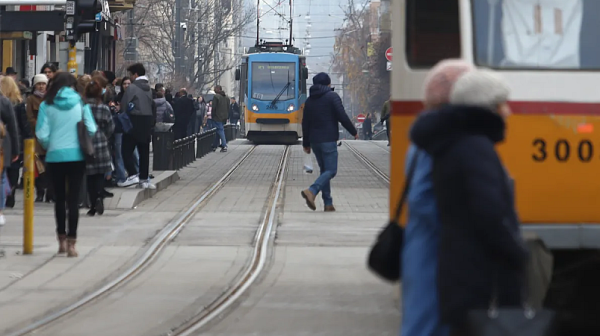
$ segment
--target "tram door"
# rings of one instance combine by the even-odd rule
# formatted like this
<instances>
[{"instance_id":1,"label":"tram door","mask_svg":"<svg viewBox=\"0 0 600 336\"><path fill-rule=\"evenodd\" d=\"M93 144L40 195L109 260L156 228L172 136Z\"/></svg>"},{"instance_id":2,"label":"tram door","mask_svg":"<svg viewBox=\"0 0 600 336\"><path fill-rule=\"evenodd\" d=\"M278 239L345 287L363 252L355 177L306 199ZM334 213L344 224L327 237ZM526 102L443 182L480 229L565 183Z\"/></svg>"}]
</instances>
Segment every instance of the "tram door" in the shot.
<instances>
[{"instance_id":1,"label":"tram door","mask_svg":"<svg viewBox=\"0 0 600 336\"><path fill-rule=\"evenodd\" d=\"M248 67L247 58L244 58L242 63L239 68L236 72L236 80L239 80L239 102L241 114L240 123L240 133L242 137L246 138L246 111L248 84Z\"/></svg>"}]
</instances>

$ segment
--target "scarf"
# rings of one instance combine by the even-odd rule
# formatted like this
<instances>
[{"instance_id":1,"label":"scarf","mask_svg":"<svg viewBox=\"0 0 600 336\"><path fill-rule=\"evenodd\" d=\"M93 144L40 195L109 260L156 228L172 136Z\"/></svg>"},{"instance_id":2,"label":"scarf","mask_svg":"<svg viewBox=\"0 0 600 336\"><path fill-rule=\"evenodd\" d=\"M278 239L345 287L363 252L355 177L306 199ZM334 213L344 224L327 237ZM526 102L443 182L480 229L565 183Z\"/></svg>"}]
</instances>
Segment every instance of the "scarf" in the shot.
<instances>
[{"instance_id":1,"label":"scarf","mask_svg":"<svg viewBox=\"0 0 600 336\"><path fill-rule=\"evenodd\" d=\"M45 94L45 93L40 92L40 91L35 90L33 94L38 97L41 98L43 98Z\"/></svg>"}]
</instances>

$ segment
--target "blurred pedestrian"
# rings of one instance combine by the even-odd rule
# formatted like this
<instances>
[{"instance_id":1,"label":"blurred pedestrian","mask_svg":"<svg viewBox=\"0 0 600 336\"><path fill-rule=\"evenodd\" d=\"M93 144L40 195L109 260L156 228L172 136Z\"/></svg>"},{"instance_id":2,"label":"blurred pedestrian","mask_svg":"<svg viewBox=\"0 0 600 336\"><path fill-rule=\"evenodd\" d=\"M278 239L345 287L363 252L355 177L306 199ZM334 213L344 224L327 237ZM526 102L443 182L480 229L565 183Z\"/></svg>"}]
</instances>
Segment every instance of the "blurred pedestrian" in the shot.
<instances>
[{"instance_id":1,"label":"blurred pedestrian","mask_svg":"<svg viewBox=\"0 0 600 336\"><path fill-rule=\"evenodd\" d=\"M511 113L507 103L509 94L508 85L496 74L489 71L469 71L458 79L451 90L450 103L436 111L420 115L410 132L411 140L433 157L433 185L441 226L437 280L441 317L441 321L451 326L453 335L463 335L467 314L476 309L487 310L493 301L499 307L519 307L522 303L522 297L528 253L520 233L519 223L514 204L514 191L507 173L495 148L496 144L503 141L505 136L505 118ZM440 94L433 102L440 105L444 98Z\"/></svg>"},{"instance_id":2,"label":"blurred pedestrian","mask_svg":"<svg viewBox=\"0 0 600 336\"><path fill-rule=\"evenodd\" d=\"M440 320L437 284L438 264L438 252L440 239L441 225L438 215L437 204L434 193L432 172L433 166L433 160L427 152L411 144L406 155L406 177L411 174L407 198L408 208L408 220L404 230L404 241L401 255L402 318L400 336L448 336L450 331L448 326L442 324ZM431 69L426 78L424 90L424 101L425 109L424 114L436 111L449 103L451 90L455 82L466 72L474 70L473 65L461 60L444 60Z\"/></svg>"}]
</instances>

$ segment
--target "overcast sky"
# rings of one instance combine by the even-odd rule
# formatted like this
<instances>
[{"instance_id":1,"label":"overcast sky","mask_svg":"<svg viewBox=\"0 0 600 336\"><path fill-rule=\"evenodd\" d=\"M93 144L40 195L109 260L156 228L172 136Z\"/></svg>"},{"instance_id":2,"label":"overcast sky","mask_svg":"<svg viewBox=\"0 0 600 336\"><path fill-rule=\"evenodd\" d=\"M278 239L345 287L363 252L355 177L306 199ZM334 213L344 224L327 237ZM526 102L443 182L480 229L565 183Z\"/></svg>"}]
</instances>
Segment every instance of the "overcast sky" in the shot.
<instances>
[{"instance_id":1,"label":"overcast sky","mask_svg":"<svg viewBox=\"0 0 600 336\"><path fill-rule=\"evenodd\" d=\"M293 4L293 26L294 46L304 48L308 66L311 74L323 71L331 73L331 56L335 39L335 29L341 28L343 21L343 9L339 6L347 7L348 0L295 0ZM260 0L261 25L260 34L262 39L277 41L284 41L289 38L288 21L290 16L289 7L289 0ZM250 47L255 43L256 28L254 23L252 28L248 29L243 42L244 47ZM256 0L246 0L251 2Z\"/></svg>"}]
</instances>

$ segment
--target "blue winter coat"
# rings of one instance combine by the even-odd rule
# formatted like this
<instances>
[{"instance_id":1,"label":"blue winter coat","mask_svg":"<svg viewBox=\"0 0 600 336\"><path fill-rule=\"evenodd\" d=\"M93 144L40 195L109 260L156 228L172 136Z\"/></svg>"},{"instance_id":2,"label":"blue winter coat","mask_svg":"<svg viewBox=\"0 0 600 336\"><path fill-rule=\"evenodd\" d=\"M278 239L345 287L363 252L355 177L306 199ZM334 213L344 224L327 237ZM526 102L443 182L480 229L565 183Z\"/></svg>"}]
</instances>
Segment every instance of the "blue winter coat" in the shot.
<instances>
[{"instance_id":1,"label":"blue winter coat","mask_svg":"<svg viewBox=\"0 0 600 336\"><path fill-rule=\"evenodd\" d=\"M449 330L448 326L442 326L440 322L437 284L438 248L440 239L441 223L438 217L437 206L433 189L432 170L433 159L425 152L411 144L406 159L408 170L412 160L416 160L416 165L410 185L407 199L409 212L407 224L405 230L402 258L402 300L403 310L401 330L401 336L449 336Z\"/></svg>"},{"instance_id":2,"label":"blue winter coat","mask_svg":"<svg viewBox=\"0 0 600 336\"><path fill-rule=\"evenodd\" d=\"M84 157L80 147L77 128L77 123L83 119L89 134L93 136L97 130L97 126L91 112L90 107L83 102L80 95L74 90L68 87L63 87L54 98L54 102L51 106L44 102L40 105L36 128L36 135L40 143L47 152L46 157L46 162L70 162L83 161Z\"/></svg>"}]
</instances>

